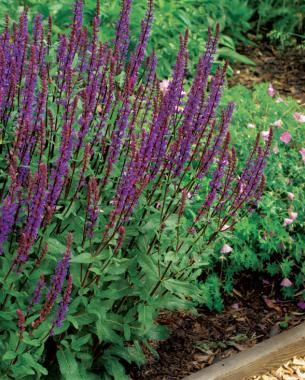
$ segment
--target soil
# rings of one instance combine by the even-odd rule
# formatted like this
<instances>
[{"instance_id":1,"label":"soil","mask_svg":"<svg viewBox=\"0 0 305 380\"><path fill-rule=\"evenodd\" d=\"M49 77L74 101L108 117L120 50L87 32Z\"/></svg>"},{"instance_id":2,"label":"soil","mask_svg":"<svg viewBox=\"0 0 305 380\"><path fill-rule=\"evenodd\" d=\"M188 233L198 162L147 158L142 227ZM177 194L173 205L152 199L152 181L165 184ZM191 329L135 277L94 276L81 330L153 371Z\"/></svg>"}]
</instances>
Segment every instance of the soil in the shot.
<instances>
[{"instance_id":1,"label":"soil","mask_svg":"<svg viewBox=\"0 0 305 380\"><path fill-rule=\"evenodd\" d=\"M257 65L251 66L239 63L232 64L234 73L229 79L229 85L240 84L244 85L249 88L258 83L263 82L271 82L280 95L285 96L291 96L300 101L300 103L305 104L305 48L288 48L283 51L275 48L267 42L263 42L256 46L240 46L237 51L253 60Z\"/></svg>"},{"instance_id":2,"label":"soil","mask_svg":"<svg viewBox=\"0 0 305 380\"><path fill-rule=\"evenodd\" d=\"M284 329L293 327L305 321L305 311L298 308L295 301L286 301L279 298L280 294L272 283L261 278L256 274L245 274L235 286L233 293L225 299L226 308L222 313L211 312L203 308L199 308L197 316L182 312L173 313L165 312L160 315L158 323L168 326L171 333L169 339L155 344L154 348L158 351L159 359L149 355L147 364L140 369L135 367L130 368L130 377L135 380L176 380L181 379L190 374L230 356L247 349L264 340L279 333Z\"/></svg>"}]
</instances>

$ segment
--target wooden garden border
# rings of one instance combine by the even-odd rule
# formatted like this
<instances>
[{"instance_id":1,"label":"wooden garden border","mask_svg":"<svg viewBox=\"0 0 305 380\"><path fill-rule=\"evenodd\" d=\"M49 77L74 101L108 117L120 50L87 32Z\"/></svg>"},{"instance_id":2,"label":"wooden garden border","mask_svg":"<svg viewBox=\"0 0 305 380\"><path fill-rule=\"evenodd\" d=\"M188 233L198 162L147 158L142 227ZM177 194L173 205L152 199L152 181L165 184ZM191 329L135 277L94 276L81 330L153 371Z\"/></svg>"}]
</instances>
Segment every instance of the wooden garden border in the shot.
<instances>
[{"instance_id":1,"label":"wooden garden border","mask_svg":"<svg viewBox=\"0 0 305 380\"><path fill-rule=\"evenodd\" d=\"M305 323L303 323L254 346L247 350L232 356L197 372L185 378L184 380L243 380L255 375L263 374L271 370L279 367L296 355L305 355Z\"/></svg>"}]
</instances>

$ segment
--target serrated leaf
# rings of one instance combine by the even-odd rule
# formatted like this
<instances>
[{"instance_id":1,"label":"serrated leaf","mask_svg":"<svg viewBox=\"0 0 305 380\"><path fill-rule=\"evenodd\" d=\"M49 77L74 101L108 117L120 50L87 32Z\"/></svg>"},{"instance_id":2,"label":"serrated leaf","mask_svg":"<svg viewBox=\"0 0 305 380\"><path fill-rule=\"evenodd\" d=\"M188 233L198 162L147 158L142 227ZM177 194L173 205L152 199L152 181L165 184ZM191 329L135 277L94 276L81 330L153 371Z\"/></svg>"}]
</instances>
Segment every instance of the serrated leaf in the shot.
<instances>
[{"instance_id":1,"label":"serrated leaf","mask_svg":"<svg viewBox=\"0 0 305 380\"><path fill-rule=\"evenodd\" d=\"M15 351L8 351L3 355L2 360L6 361L4 360L11 360L16 358L17 354Z\"/></svg>"},{"instance_id":2,"label":"serrated leaf","mask_svg":"<svg viewBox=\"0 0 305 380\"><path fill-rule=\"evenodd\" d=\"M158 279L158 271L157 266L154 262L151 256L145 254L141 254L136 258L138 258L138 262L145 274L146 274L153 279Z\"/></svg>"},{"instance_id":3,"label":"serrated leaf","mask_svg":"<svg viewBox=\"0 0 305 380\"><path fill-rule=\"evenodd\" d=\"M48 251L53 254L62 254L65 252L66 248L62 243L57 240L53 238L48 238L47 241L48 247Z\"/></svg>"},{"instance_id":4,"label":"serrated leaf","mask_svg":"<svg viewBox=\"0 0 305 380\"><path fill-rule=\"evenodd\" d=\"M70 351L60 348L57 352L57 354L56 354L61 373L63 376L65 380L82 380L79 373L78 369L78 365L76 360Z\"/></svg>"},{"instance_id":5,"label":"serrated leaf","mask_svg":"<svg viewBox=\"0 0 305 380\"><path fill-rule=\"evenodd\" d=\"M84 252L84 253L74 256L71 259L71 263L78 263L87 264L91 263L95 261L95 257L94 257L87 252Z\"/></svg>"},{"instance_id":6,"label":"serrated leaf","mask_svg":"<svg viewBox=\"0 0 305 380\"><path fill-rule=\"evenodd\" d=\"M164 287L168 290L173 293L179 294L180 295L193 297L194 296L198 293L198 289L192 284L186 281L182 281L174 279L168 279L162 282Z\"/></svg>"}]
</instances>

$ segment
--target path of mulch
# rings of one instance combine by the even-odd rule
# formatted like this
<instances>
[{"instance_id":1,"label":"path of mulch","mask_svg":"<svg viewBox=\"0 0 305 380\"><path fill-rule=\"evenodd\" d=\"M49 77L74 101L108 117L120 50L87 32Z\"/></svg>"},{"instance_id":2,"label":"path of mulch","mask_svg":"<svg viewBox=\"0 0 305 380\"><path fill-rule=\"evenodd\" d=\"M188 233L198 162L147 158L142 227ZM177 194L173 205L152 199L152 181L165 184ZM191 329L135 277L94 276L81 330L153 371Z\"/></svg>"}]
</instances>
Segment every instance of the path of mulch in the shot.
<instances>
[{"instance_id":1,"label":"path of mulch","mask_svg":"<svg viewBox=\"0 0 305 380\"><path fill-rule=\"evenodd\" d=\"M288 48L283 51L277 49L266 42L262 42L257 47L249 46L240 46L238 51L253 60L257 66L251 66L239 63L233 64L234 75L229 78L229 85L240 84L244 85L250 89L255 84L262 82L271 82L281 95L288 96L292 96L302 103L305 103L305 48Z\"/></svg>"},{"instance_id":2,"label":"path of mulch","mask_svg":"<svg viewBox=\"0 0 305 380\"><path fill-rule=\"evenodd\" d=\"M224 301L227 306L222 313L212 313L204 309L198 309L198 316L193 316L182 312L176 313L162 313L158 322L168 326L171 332L169 339L159 343L156 347L160 358L149 357L147 365L139 370L133 366L130 371L131 378L135 380L176 380L181 379L188 375L216 362L251 347L257 343L277 334L287 327L293 327L305 320L305 311L301 311L295 304L297 302L279 300L272 284L267 284L260 278L253 274L244 276L240 284L236 284L233 294Z\"/></svg>"}]
</instances>

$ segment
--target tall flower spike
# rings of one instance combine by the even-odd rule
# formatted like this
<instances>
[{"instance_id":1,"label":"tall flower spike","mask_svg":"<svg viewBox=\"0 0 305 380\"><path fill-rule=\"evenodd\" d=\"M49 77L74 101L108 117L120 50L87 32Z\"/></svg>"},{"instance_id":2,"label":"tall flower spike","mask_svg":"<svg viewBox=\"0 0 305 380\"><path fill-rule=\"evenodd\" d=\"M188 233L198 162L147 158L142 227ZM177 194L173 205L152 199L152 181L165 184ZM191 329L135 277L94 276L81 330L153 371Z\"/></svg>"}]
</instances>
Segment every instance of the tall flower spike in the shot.
<instances>
[{"instance_id":1,"label":"tall flower spike","mask_svg":"<svg viewBox=\"0 0 305 380\"><path fill-rule=\"evenodd\" d=\"M50 336L52 336L56 333L54 331L55 327L61 327L62 323L63 322L68 311L68 309L70 302L70 298L72 290L72 275L69 275L67 282L67 286L65 290L64 294L60 303L57 310L56 315L53 321L52 322L52 327L50 332Z\"/></svg>"},{"instance_id":2,"label":"tall flower spike","mask_svg":"<svg viewBox=\"0 0 305 380\"><path fill-rule=\"evenodd\" d=\"M16 311L17 317L18 315L18 320L17 325L19 329L21 336L25 330L25 317L21 309L17 309Z\"/></svg>"},{"instance_id":3,"label":"tall flower spike","mask_svg":"<svg viewBox=\"0 0 305 380\"><path fill-rule=\"evenodd\" d=\"M186 31L185 36L180 38L180 48L177 57L174 69L173 78L169 85L168 90L162 100L156 120L153 120L153 124L151 127L153 131L152 134L153 139L150 143L152 147L152 155L151 160L153 164L152 170L153 176L155 176L162 164L166 150L168 141L167 139L169 128L169 122L175 111L179 102L182 90L183 83L187 59L187 52L186 50L188 38L188 31Z\"/></svg>"},{"instance_id":4,"label":"tall flower spike","mask_svg":"<svg viewBox=\"0 0 305 380\"><path fill-rule=\"evenodd\" d=\"M130 85L134 86L136 82L139 68L143 61L148 40L150 32L153 19L153 0L148 0L147 8L147 12L145 17L141 24L141 31L138 44L136 49L130 60L129 69L127 73L130 77L132 84Z\"/></svg>"},{"instance_id":5,"label":"tall flower spike","mask_svg":"<svg viewBox=\"0 0 305 380\"><path fill-rule=\"evenodd\" d=\"M42 289L44 288L45 284L45 279L44 274L41 274L41 275L34 290L33 295L31 299L28 307L28 311L30 311L32 309L33 305L39 303L41 296Z\"/></svg>"},{"instance_id":6,"label":"tall flower spike","mask_svg":"<svg viewBox=\"0 0 305 380\"><path fill-rule=\"evenodd\" d=\"M52 278L48 293L47 292L46 300L40 313L39 317L33 322L32 321L32 326L34 329L38 327L46 318L46 317L52 310L55 302L62 290L62 287L68 271L70 263L71 252L71 248L73 239L72 233L69 233L67 237L67 247L62 259L60 260L55 269L55 272Z\"/></svg>"},{"instance_id":7,"label":"tall flower spike","mask_svg":"<svg viewBox=\"0 0 305 380\"><path fill-rule=\"evenodd\" d=\"M61 193L64 181L69 169L69 162L72 156L73 142L74 131L73 131L72 127L74 120L76 109L78 99L75 97L72 105L67 109L66 114L67 119L64 123L62 130L61 143L59 155L57 160L56 165L51 174L51 179L50 184L48 190L48 197L47 202L51 209L55 209L54 208Z\"/></svg>"},{"instance_id":8,"label":"tall flower spike","mask_svg":"<svg viewBox=\"0 0 305 380\"><path fill-rule=\"evenodd\" d=\"M122 4L121 9L120 18L117 25L114 51L114 55L117 60L117 64L116 73L118 74L124 66L124 62L127 54L129 43L129 31L130 15L132 0L122 0Z\"/></svg>"},{"instance_id":9,"label":"tall flower spike","mask_svg":"<svg viewBox=\"0 0 305 380\"><path fill-rule=\"evenodd\" d=\"M31 198L29 202L30 208L30 212L28 217L27 222L21 234L21 238L19 244L18 251L17 262L22 263L27 261L30 250L34 243L37 237L40 226L44 215L46 202L47 171L47 167L45 164L41 164L37 173L36 174L35 189Z\"/></svg>"},{"instance_id":10,"label":"tall flower spike","mask_svg":"<svg viewBox=\"0 0 305 380\"><path fill-rule=\"evenodd\" d=\"M18 199L20 192L20 186L17 181L16 162L16 158L12 157L9 168L9 174L11 181L8 193L2 202L0 209L0 255L4 254L3 253L3 246L6 241L13 226L18 208Z\"/></svg>"},{"instance_id":11,"label":"tall flower spike","mask_svg":"<svg viewBox=\"0 0 305 380\"><path fill-rule=\"evenodd\" d=\"M204 90L205 90L208 78L212 65L213 59L213 55L215 52L219 31L218 28L215 35L213 38L209 29L208 40L206 46L205 54L200 58L197 66L196 75L192 85L190 91L186 105L183 111L183 119L179 129L177 141L173 144L172 144L170 153L168 157L171 168L175 167L174 175L179 175L183 169L184 165L189 158L191 147L195 140L198 133L196 126L196 119L202 105ZM203 126L200 128L204 128L204 124Z\"/></svg>"},{"instance_id":12,"label":"tall flower spike","mask_svg":"<svg viewBox=\"0 0 305 380\"><path fill-rule=\"evenodd\" d=\"M96 179L97 178L93 177L89 180L88 188L87 203L87 214L86 231L86 235L90 238L94 237L93 236L93 230L97 220L99 212L99 208L98 205L100 196L98 188L98 184Z\"/></svg>"}]
</instances>

